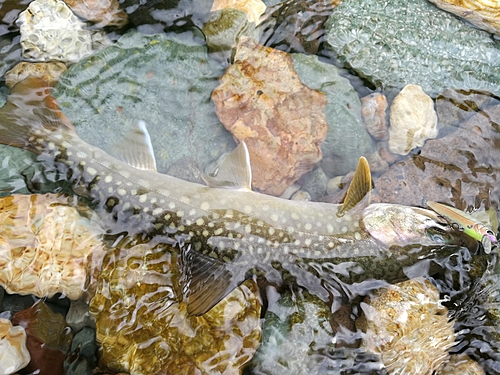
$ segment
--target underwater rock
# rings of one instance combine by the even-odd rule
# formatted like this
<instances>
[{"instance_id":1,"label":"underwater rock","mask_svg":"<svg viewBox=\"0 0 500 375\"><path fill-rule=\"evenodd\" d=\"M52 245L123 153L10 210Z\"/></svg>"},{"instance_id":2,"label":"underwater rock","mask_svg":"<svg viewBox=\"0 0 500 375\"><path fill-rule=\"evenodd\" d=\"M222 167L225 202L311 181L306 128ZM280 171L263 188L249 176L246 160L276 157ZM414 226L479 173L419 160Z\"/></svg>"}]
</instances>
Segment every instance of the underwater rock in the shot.
<instances>
[{"instance_id":1,"label":"underwater rock","mask_svg":"<svg viewBox=\"0 0 500 375\"><path fill-rule=\"evenodd\" d=\"M324 195L327 189L328 178L322 169L319 166L312 171L302 177L300 181L304 180L301 190L304 190L310 195L309 198L316 201Z\"/></svg>"},{"instance_id":2,"label":"underwater rock","mask_svg":"<svg viewBox=\"0 0 500 375\"><path fill-rule=\"evenodd\" d=\"M102 346L100 367L118 371L147 375L160 373L185 374L239 374L242 368L252 357L259 344L261 335L260 322L260 302L256 283L250 280L242 284L203 316L188 316L186 304L182 300L180 267L176 249L163 244L154 247L147 244L138 244L131 247L122 246L109 252L104 260L95 295L90 304L90 310L96 321L97 340Z\"/></svg>"},{"instance_id":3,"label":"underwater rock","mask_svg":"<svg viewBox=\"0 0 500 375\"><path fill-rule=\"evenodd\" d=\"M253 374L280 375L285 374L289 375L322 374L328 368L338 368L327 366L333 364L333 359L329 355L331 349L335 347L333 343L334 334L329 321L330 309L325 302L303 290L293 294L289 291L282 293L279 300L270 305L265 315L262 343L252 361L251 366Z\"/></svg>"},{"instance_id":4,"label":"underwater rock","mask_svg":"<svg viewBox=\"0 0 500 375\"><path fill-rule=\"evenodd\" d=\"M19 36L15 36L11 33L12 34L2 35L0 37L0 78L10 69L17 63L22 60L22 50L21 46L18 41ZM3 104L3 99L4 98L0 99L0 104Z\"/></svg>"},{"instance_id":5,"label":"underwater rock","mask_svg":"<svg viewBox=\"0 0 500 375\"><path fill-rule=\"evenodd\" d=\"M361 119L361 104L358 94L348 80L340 75L340 70L333 65L320 62L316 56L307 56L303 54L292 54L294 68L302 82L310 88L325 93L327 101L324 111L328 124L328 130L326 138L321 145L323 156L321 163L321 167L328 177L343 175L355 170L360 156L367 155L373 151L372 140Z\"/></svg>"},{"instance_id":6,"label":"underwater rock","mask_svg":"<svg viewBox=\"0 0 500 375\"><path fill-rule=\"evenodd\" d=\"M97 363L97 359L96 355L98 348L96 341L96 333L94 329L89 328L85 328L73 336L70 352L67 356L64 362L64 367L65 375L90 375L95 374L93 370Z\"/></svg>"},{"instance_id":7,"label":"underwater rock","mask_svg":"<svg viewBox=\"0 0 500 375\"><path fill-rule=\"evenodd\" d=\"M219 10L228 8L241 10L245 12L249 21L257 24L260 22L260 18L266 9L266 4L260 0L214 0L211 11L213 12Z\"/></svg>"},{"instance_id":8,"label":"underwater rock","mask_svg":"<svg viewBox=\"0 0 500 375\"><path fill-rule=\"evenodd\" d=\"M120 7L118 0L64 0L64 1L76 15L84 19L95 23L95 27L100 28L107 26L113 26L122 27L128 23L128 16Z\"/></svg>"},{"instance_id":9,"label":"underwater rock","mask_svg":"<svg viewBox=\"0 0 500 375\"><path fill-rule=\"evenodd\" d=\"M67 69L66 65L62 62L52 61L53 62L39 63L20 62L12 69L5 73L5 78L6 84L10 89L17 83L29 77L37 77L42 79L47 82L50 86L54 86L56 84L60 77Z\"/></svg>"},{"instance_id":10,"label":"underwater rock","mask_svg":"<svg viewBox=\"0 0 500 375\"><path fill-rule=\"evenodd\" d=\"M479 28L494 34L500 35L500 3L496 0L429 0L438 7L465 19L472 24Z\"/></svg>"},{"instance_id":11,"label":"underwater rock","mask_svg":"<svg viewBox=\"0 0 500 375\"><path fill-rule=\"evenodd\" d=\"M220 80L220 85L213 91L212 96L217 115L226 128L240 141L245 141L249 151L253 173L252 187L268 194L278 196L282 194L286 188L311 169L322 157L320 146L326 135L328 126L323 110L326 104L325 95L304 85L293 68L293 61L288 54L271 48L263 47L250 38L245 37L240 39L235 58L235 63L228 68Z\"/></svg>"},{"instance_id":12,"label":"underwater rock","mask_svg":"<svg viewBox=\"0 0 500 375\"><path fill-rule=\"evenodd\" d=\"M344 0L332 13L325 26L327 30L326 39L327 44L336 54L340 62L345 64L376 87L401 89L407 84L418 84L429 96L434 97L446 88L487 90L500 95L498 83L500 79L500 44L491 38L490 34L481 30L473 29L454 16L438 9L426 0L391 0L387 1L369 0L365 1L351 0Z\"/></svg>"},{"instance_id":13,"label":"underwater rock","mask_svg":"<svg viewBox=\"0 0 500 375\"><path fill-rule=\"evenodd\" d=\"M74 332L78 332L85 327L95 328L95 323L94 319L90 316L88 303L81 299L77 300L72 300L70 306L68 313L66 315L66 321L71 328L72 328Z\"/></svg>"},{"instance_id":14,"label":"underwater rock","mask_svg":"<svg viewBox=\"0 0 500 375\"><path fill-rule=\"evenodd\" d=\"M361 113L363 122L367 130L374 139L379 140L388 140L389 138L388 126L386 118L387 100L384 94L376 92L361 98Z\"/></svg>"},{"instance_id":15,"label":"underwater rock","mask_svg":"<svg viewBox=\"0 0 500 375\"><path fill-rule=\"evenodd\" d=\"M405 155L415 148L423 145L427 139L431 139L436 138L438 134L437 121L437 115L434 109L434 103L432 99L424 93L420 86L416 85L406 85L394 99L390 108L390 117L389 140L388 145L391 152L396 154Z\"/></svg>"},{"instance_id":16,"label":"underwater rock","mask_svg":"<svg viewBox=\"0 0 500 375\"><path fill-rule=\"evenodd\" d=\"M447 89L438 95L436 99L436 110L438 118L438 125L441 129L446 126L459 127L464 120L467 120L475 114L493 102L492 94L487 92L483 92L472 90L461 90Z\"/></svg>"},{"instance_id":17,"label":"underwater rock","mask_svg":"<svg viewBox=\"0 0 500 375\"><path fill-rule=\"evenodd\" d=\"M203 27L202 30L206 38L206 42L209 49L210 54L223 64L227 65L231 64L233 52L241 36L257 37L257 33L255 30L255 24L249 21L246 14L243 10L229 8L211 12L210 17Z\"/></svg>"},{"instance_id":18,"label":"underwater rock","mask_svg":"<svg viewBox=\"0 0 500 375\"><path fill-rule=\"evenodd\" d=\"M429 281L420 277L377 290L370 295L361 306L363 314L356 323L357 327L366 332L363 341L363 346L370 352L379 354L388 374L413 374L430 375L440 367L442 363L448 359L448 351L455 343L455 334L453 328L453 321L449 321L446 307L441 305L437 288Z\"/></svg>"},{"instance_id":19,"label":"underwater rock","mask_svg":"<svg viewBox=\"0 0 500 375\"><path fill-rule=\"evenodd\" d=\"M331 13L333 8L339 4L341 0L287 0L268 7L265 12L261 17L261 23L259 26L262 36L258 43L266 46L276 48L286 52L295 52L309 54L316 54L323 39L325 31L324 24Z\"/></svg>"},{"instance_id":20,"label":"underwater rock","mask_svg":"<svg viewBox=\"0 0 500 375\"><path fill-rule=\"evenodd\" d=\"M397 203L416 206L423 206L427 200L443 202L462 210L472 211L482 207L487 209L492 205L496 210L500 205L500 187L497 181L497 177L500 173L500 130L497 125L500 121L500 105L488 106L484 110L474 114L470 119L461 124L455 131L442 138L428 140L419 152L391 165L387 172L373 180L376 190L372 195L372 201L376 202Z\"/></svg>"},{"instance_id":21,"label":"underwater rock","mask_svg":"<svg viewBox=\"0 0 500 375\"><path fill-rule=\"evenodd\" d=\"M67 5L61 0L36 0L31 2L26 11L22 12L16 22L20 29L21 35L21 45L23 49L23 58L30 61L37 61L58 60L66 62L76 62L110 43L101 32L86 30L86 25L75 16Z\"/></svg>"},{"instance_id":22,"label":"underwater rock","mask_svg":"<svg viewBox=\"0 0 500 375\"><path fill-rule=\"evenodd\" d=\"M12 374L21 369L27 366L30 361L30 354L26 346L27 335L23 327L18 325L13 326L9 319L0 318L0 373L5 375Z\"/></svg>"},{"instance_id":23,"label":"underwater rock","mask_svg":"<svg viewBox=\"0 0 500 375\"><path fill-rule=\"evenodd\" d=\"M57 293L63 293L71 299L78 299L83 293L87 275L87 267L91 262L88 258L93 252L96 260L101 253L103 245L101 241L102 229L90 210L84 207L76 207L74 200L65 196L53 194L44 195L18 195L8 196L0 199L0 217L2 221L0 228L0 284L10 293L33 294L39 297L50 297Z\"/></svg>"},{"instance_id":24,"label":"underwater rock","mask_svg":"<svg viewBox=\"0 0 500 375\"><path fill-rule=\"evenodd\" d=\"M235 143L230 133L225 130L215 114L210 96L222 72L213 69L208 62L206 47L173 36L157 35L146 35L136 32L129 32L115 44L72 66L63 76L52 92L57 99L61 110L71 119L79 136L88 143L107 150L129 130L136 128L139 120L145 121L155 152L158 171L189 181L203 183L200 174L207 165L235 147Z\"/></svg>"},{"instance_id":25,"label":"underwater rock","mask_svg":"<svg viewBox=\"0 0 500 375\"><path fill-rule=\"evenodd\" d=\"M485 375L485 372L479 364L471 359L465 354L455 354L450 356L449 360L440 368L437 374L440 375Z\"/></svg>"},{"instance_id":26,"label":"underwater rock","mask_svg":"<svg viewBox=\"0 0 500 375\"><path fill-rule=\"evenodd\" d=\"M62 315L54 313L44 302L40 300L30 308L19 312L14 315L12 319L13 324L22 326L25 330L27 335L27 347L31 357L31 361L25 370L31 372L37 371L36 374L43 375L56 375L63 374L63 364L66 354L69 350L73 336L71 329L67 326Z\"/></svg>"}]
</instances>

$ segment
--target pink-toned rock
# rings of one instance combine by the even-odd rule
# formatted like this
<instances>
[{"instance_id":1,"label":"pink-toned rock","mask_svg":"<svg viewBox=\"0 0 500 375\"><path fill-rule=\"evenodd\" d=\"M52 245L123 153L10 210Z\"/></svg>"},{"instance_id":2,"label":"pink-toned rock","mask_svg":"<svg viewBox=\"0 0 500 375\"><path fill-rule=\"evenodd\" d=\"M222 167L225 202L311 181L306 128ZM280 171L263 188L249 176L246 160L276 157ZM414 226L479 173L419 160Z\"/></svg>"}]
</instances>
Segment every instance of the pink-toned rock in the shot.
<instances>
[{"instance_id":1,"label":"pink-toned rock","mask_svg":"<svg viewBox=\"0 0 500 375\"><path fill-rule=\"evenodd\" d=\"M77 16L96 23L96 26L100 28L106 26L114 26L121 27L128 23L128 16L119 6L118 0L64 0L65 2Z\"/></svg>"},{"instance_id":2,"label":"pink-toned rock","mask_svg":"<svg viewBox=\"0 0 500 375\"><path fill-rule=\"evenodd\" d=\"M256 23L254 24L259 24L261 15L263 14L266 9L265 3L260 0L214 0L211 11L229 8L243 10L247 15L248 21Z\"/></svg>"},{"instance_id":3,"label":"pink-toned rock","mask_svg":"<svg viewBox=\"0 0 500 375\"><path fill-rule=\"evenodd\" d=\"M387 100L384 94L380 93L373 93L369 95L361 98L361 113L363 122L367 130L374 139L379 140L388 140L389 138L388 126L386 118Z\"/></svg>"},{"instance_id":4,"label":"pink-toned rock","mask_svg":"<svg viewBox=\"0 0 500 375\"><path fill-rule=\"evenodd\" d=\"M218 117L224 125L238 141L245 141L249 149L253 173L253 187L268 194L280 196L286 188L311 169L322 157L320 146L327 134L327 123L323 110L326 104L325 95L302 84L293 67L293 61L287 53L260 45L250 38L241 38L238 46L234 63L221 78L221 84L214 90L212 97Z\"/></svg>"}]
</instances>

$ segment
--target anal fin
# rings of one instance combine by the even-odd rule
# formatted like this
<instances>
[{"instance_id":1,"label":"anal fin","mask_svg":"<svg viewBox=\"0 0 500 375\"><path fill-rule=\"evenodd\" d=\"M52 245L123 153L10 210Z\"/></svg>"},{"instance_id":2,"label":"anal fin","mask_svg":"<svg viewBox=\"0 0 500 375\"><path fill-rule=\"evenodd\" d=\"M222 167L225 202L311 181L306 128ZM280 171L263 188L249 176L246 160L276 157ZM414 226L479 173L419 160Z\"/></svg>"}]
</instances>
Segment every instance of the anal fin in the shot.
<instances>
[{"instance_id":1,"label":"anal fin","mask_svg":"<svg viewBox=\"0 0 500 375\"><path fill-rule=\"evenodd\" d=\"M194 316L200 316L207 312L236 288L245 280L245 274L244 270L236 270L228 264L193 250L187 250L186 254L183 258L183 265L186 275L186 284L184 290L184 294L187 299L187 310L189 315Z\"/></svg>"}]
</instances>

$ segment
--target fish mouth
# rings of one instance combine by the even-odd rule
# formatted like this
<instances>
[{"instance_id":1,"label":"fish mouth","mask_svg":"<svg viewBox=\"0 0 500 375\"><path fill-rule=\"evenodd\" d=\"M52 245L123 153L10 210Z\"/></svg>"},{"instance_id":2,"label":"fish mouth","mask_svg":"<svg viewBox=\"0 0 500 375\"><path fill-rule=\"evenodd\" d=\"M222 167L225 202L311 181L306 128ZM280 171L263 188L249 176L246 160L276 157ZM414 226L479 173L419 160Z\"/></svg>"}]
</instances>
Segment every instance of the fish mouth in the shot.
<instances>
[{"instance_id":1,"label":"fish mouth","mask_svg":"<svg viewBox=\"0 0 500 375\"><path fill-rule=\"evenodd\" d=\"M427 209L393 204L372 204L365 209L363 213L363 224L365 228L370 234L375 239L388 247L395 246L404 247L410 245L435 246L452 245L463 245L463 238L462 234L435 212Z\"/></svg>"}]
</instances>

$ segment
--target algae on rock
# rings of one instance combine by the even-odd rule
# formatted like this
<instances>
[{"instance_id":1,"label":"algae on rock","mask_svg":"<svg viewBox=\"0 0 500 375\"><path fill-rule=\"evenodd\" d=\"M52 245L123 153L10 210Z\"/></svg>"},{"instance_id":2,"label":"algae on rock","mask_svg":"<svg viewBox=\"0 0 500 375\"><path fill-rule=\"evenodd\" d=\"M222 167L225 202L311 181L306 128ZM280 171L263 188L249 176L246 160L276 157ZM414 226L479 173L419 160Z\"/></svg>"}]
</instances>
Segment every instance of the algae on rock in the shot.
<instances>
[{"instance_id":1,"label":"algae on rock","mask_svg":"<svg viewBox=\"0 0 500 375\"><path fill-rule=\"evenodd\" d=\"M65 73L53 91L53 96L57 98L60 108L73 122L80 137L88 143L103 148L117 141L130 129L136 127L139 120L145 121L151 137L157 161L158 171L194 182L201 182L200 173L208 164L236 146L232 137L223 127L215 114L210 98L211 93L218 83L217 79L221 72L213 69L208 60L206 48L197 44L184 33L182 37L159 35L144 35L132 32L122 37L117 43L74 65Z\"/></svg>"},{"instance_id":2,"label":"algae on rock","mask_svg":"<svg viewBox=\"0 0 500 375\"><path fill-rule=\"evenodd\" d=\"M390 0L386 1L374 0L344 0L333 12L326 24L327 31L326 40L328 45L337 55L340 61L348 66L375 86L385 88L391 87L401 89L407 84L416 84L421 86L426 93L433 97L446 88L488 90L499 95L500 65L500 44L491 38L491 34L470 27L452 15L443 12L425 0Z\"/></svg>"}]
</instances>

